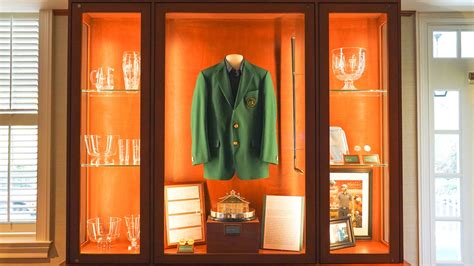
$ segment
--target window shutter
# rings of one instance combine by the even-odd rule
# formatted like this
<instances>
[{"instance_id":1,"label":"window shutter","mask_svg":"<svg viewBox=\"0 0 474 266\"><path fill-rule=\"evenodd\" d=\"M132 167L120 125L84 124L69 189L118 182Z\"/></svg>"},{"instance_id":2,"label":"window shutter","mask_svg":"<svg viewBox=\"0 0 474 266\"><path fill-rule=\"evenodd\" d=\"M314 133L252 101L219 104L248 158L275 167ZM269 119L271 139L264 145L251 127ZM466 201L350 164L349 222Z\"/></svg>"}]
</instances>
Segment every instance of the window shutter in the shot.
<instances>
[{"instance_id":1,"label":"window shutter","mask_svg":"<svg viewBox=\"0 0 474 266\"><path fill-rule=\"evenodd\" d=\"M38 14L0 14L0 223L36 223L37 197L38 127L37 123L38 105L38 83L39 33L39 23Z\"/></svg>"},{"instance_id":2,"label":"window shutter","mask_svg":"<svg viewBox=\"0 0 474 266\"><path fill-rule=\"evenodd\" d=\"M37 113L38 107L38 69L39 47L39 22L37 17L31 16L17 16L13 15L8 18L0 18L0 111L5 112L28 113Z\"/></svg>"}]
</instances>

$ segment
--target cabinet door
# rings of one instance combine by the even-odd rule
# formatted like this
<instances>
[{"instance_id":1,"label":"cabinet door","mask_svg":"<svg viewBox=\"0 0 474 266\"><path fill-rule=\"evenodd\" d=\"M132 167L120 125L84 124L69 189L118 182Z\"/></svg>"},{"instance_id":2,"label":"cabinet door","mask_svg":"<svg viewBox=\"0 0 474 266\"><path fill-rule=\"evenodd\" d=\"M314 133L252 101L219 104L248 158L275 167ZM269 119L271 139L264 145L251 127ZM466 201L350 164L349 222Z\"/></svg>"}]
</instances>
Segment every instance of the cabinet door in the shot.
<instances>
[{"instance_id":1,"label":"cabinet door","mask_svg":"<svg viewBox=\"0 0 474 266\"><path fill-rule=\"evenodd\" d=\"M155 262L176 263L314 263L315 259L314 219L315 143L314 37L314 4L190 3L163 3L156 6L156 95L155 112L156 141L154 181L155 212L154 249ZM255 215L251 221L215 221L222 213L247 215L253 210ZM243 56L237 67L226 68L225 57L230 54L239 54ZM194 254L179 253L177 246L182 241L184 251L193 252L187 244L190 240L194 241ZM235 76L240 77L240 85L233 88L230 79L234 80ZM294 71L292 67L292 36L294 51ZM225 205L234 199L235 205Z\"/></svg>"},{"instance_id":2,"label":"cabinet door","mask_svg":"<svg viewBox=\"0 0 474 266\"><path fill-rule=\"evenodd\" d=\"M83 4L73 3L72 7L70 43L69 135L68 195L69 199L68 218L68 261L72 263L93 262L148 262L149 256L150 211L149 207L150 169L150 55L150 4Z\"/></svg>"},{"instance_id":3,"label":"cabinet door","mask_svg":"<svg viewBox=\"0 0 474 266\"><path fill-rule=\"evenodd\" d=\"M401 131L399 73L399 29L398 4L321 4L320 9L320 84L319 91L322 117L320 130L322 145L320 150L321 166L320 171L321 261L335 263L397 262L401 260L401 229L402 225L401 206Z\"/></svg>"}]
</instances>

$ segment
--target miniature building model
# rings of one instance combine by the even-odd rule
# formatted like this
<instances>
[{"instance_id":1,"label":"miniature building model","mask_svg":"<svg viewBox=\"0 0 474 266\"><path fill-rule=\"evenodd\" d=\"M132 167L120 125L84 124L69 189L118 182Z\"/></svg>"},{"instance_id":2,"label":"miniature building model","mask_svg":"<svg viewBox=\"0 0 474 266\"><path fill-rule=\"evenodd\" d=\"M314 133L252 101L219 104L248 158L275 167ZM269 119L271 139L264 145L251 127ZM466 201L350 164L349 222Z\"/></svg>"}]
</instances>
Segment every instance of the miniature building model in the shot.
<instances>
[{"instance_id":1,"label":"miniature building model","mask_svg":"<svg viewBox=\"0 0 474 266\"><path fill-rule=\"evenodd\" d=\"M217 204L217 209L211 209L210 217L212 220L223 221L231 221L235 222L244 221L249 221L255 219L255 210L249 207L250 203L233 190L232 190L223 197L219 198L220 201Z\"/></svg>"},{"instance_id":2,"label":"miniature building model","mask_svg":"<svg viewBox=\"0 0 474 266\"><path fill-rule=\"evenodd\" d=\"M249 212L249 202L245 201L243 197L240 196L240 193L236 193L234 190L231 190L229 194L228 192L225 197L220 198L220 202L217 203L217 211L221 213L232 214L244 213Z\"/></svg>"}]
</instances>

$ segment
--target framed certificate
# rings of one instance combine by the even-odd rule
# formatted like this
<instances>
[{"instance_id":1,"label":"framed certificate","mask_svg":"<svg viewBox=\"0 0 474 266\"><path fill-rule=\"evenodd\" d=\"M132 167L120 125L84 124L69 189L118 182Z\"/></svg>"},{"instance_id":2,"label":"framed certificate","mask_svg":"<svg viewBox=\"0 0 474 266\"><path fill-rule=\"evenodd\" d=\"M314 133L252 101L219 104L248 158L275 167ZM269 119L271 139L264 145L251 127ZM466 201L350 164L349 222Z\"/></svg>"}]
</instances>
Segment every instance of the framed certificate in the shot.
<instances>
[{"instance_id":1,"label":"framed certificate","mask_svg":"<svg viewBox=\"0 0 474 266\"><path fill-rule=\"evenodd\" d=\"M278 196L266 195L264 199L263 222L263 239L262 248L265 249L283 250L290 251L301 251L303 247L304 210L304 197L300 196Z\"/></svg>"},{"instance_id":2,"label":"framed certificate","mask_svg":"<svg viewBox=\"0 0 474 266\"><path fill-rule=\"evenodd\" d=\"M205 216L203 184L199 183L200 184L192 184L170 185L165 186L165 216L166 238L166 246L167 248L176 246L180 240L194 240L195 243L200 243L205 242Z\"/></svg>"}]
</instances>

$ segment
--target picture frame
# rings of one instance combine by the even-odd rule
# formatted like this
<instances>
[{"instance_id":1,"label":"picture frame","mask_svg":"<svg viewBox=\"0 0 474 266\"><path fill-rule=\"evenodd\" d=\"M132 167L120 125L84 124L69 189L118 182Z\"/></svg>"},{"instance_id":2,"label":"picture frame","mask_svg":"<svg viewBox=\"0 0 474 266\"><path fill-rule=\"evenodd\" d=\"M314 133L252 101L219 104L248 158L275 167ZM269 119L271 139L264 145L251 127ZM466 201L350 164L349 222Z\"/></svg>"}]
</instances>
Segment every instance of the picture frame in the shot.
<instances>
[{"instance_id":1,"label":"picture frame","mask_svg":"<svg viewBox=\"0 0 474 266\"><path fill-rule=\"evenodd\" d=\"M206 242L206 234L205 230L206 218L206 212L204 202L204 188L203 183L193 183L189 184L165 185L164 195L165 225L165 242L166 248L177 247L180 240L192 240L197 244Z\"/></svg>"},{"instance_id":2,"label":"picture frame","mask_svg":"<svg viewBox=\"0 0 474 266\"><path fill-rule=\"evenodd\" d=\"M372 188L373 170L368 168L348 168L344 169L331 169L330 176L330 218L335 219L344 218L348 215L351 219L354 235L358 239L364 239L368 240L372 239Z\"/></svg>"},{"instance_id":3,"label":"picture frame","mask_svg":"<svg viewBox=\"0 0 474 266\"><path fill-rule=\"evenodd\" d=\"M380 158L378 154L369 154L367 155L363 155L362 158L364 164L380 164Z\"/></svg>"},{"instance_id":4,"label":"picture frame","mask_svg":"<svg viewBox=\"0 0 474 266\"><path fill-rule=\"evenodd\" d=\"M360 159L359 155L344 155L344 164L360 164Z\"/></svg>"},{"instance_id":5,"label":"picture frame","mask_svg":"<svg viewBox=\"0 0 474 266\"><path fill-rule=\"evenodd\" d=\"M343 217L345 218L331 219L329 231L330 235L330 250L342 249L345 248L352 247L356 245L356 238L355 240L352 224L349 217Z\"/></svg>"}]
</instances>

